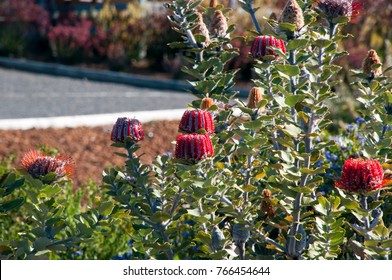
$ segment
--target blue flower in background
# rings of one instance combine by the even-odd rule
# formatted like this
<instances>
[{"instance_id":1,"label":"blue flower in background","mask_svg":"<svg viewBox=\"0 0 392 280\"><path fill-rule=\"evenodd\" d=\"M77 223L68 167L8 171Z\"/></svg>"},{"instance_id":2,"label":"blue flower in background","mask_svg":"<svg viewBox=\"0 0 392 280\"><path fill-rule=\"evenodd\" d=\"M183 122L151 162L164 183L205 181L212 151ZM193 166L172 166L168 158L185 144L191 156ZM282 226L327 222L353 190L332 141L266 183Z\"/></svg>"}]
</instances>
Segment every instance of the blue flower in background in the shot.
<instances>
[{"instance_id":1,"label":"blue flower in background","mask_svg":"<svg viewBox=\"0 0 392 280\"><path fill-rule=\"evenodd\" d=\"M357 125L362 125L360 124L365 123L365 119L361 117L357 117L355 120L355 121Z\"/></svg>"}]
</instances>

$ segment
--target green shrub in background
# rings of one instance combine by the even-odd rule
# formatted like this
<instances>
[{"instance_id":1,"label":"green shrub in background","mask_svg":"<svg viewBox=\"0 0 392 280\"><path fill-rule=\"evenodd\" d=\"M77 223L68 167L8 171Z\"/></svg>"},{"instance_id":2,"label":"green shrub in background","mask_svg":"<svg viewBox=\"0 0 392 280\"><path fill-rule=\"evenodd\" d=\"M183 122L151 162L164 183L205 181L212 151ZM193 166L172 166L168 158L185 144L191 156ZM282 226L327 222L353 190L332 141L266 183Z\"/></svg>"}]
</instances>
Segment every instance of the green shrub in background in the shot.
<instances>
[{"instance_id":1,"label":"green shrub in background","mask_svg":"<svg viewBox=\"0 0 392 280\"><path fill-rule=\"evenodd\" d=\"M340 44L349 36L340 32L358 10L351 0L288 1L279 19L269 19L262 28L255 14L256 9L251 0L240 1L242 7L249 15L255 28L249 37L233 37L234 26L227 23L228 10L212 1L209 7L202 6L200 1L174 0L166 5L174 30L180 34L181 41L170 43L171 47L179 49L189 64L182 70L191 77L192 93L196 97L181 120L174 154L158 155L152 165L141 165L138 144L144 137L142 125L137 119L119 118L113 127L110 138L119 149L118 156L124 157L124 166L104 169L102 186L89 185L73 194L67 177L73 172L69 158L35 152L26 155L22 163L25 171L2 171L1 188L2 221L8 228L2 235L2 258L71 258L165 259L391 259L392 234L390 178L391 156L391 79L374 50L369 50L361 71L353 71L358 102L362 104L355 123L339 128L336 136L329 131L330 100L337 98L333 88L340 83L335 78L341 67L335 64L336 59L347 55ZM240 53L234 46L236 41L249 43L254 72L253 87L246 102L236 98L234 88L237 69L228 69L226 65Z\"/></svg>"}]
</instances>

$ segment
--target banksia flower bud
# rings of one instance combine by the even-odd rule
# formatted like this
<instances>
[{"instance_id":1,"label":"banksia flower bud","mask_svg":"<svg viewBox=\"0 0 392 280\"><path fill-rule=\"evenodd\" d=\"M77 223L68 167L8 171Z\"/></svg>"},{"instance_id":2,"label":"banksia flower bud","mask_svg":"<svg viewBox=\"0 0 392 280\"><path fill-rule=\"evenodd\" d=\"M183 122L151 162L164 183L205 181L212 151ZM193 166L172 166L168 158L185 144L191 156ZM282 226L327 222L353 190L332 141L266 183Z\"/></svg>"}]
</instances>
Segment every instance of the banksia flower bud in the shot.
<instances>
[{"instance_id":1,"label":"banksia flower bud","mask_svg":"<svg viewBox=\"0 0 392 280\"><path fill-rule=\"evenodd\" d=\"M377 53L375 50L371 49L370 51L369 49L367 56L364 60L363 63L363 71L364 73L369 75L370 78L372 78L380 76L382 73L382 68L381 66L374 69L372 67L377 64L381 64L381 61L377 54Z\"/></svg>"},{"instance_id":2,"label":"banksia flower bud","mask_svg":"<svg viewBox=\"0 0 392 280\"><path fill-rule=\"evenodd\" d=\"M353 0L318 0L316 3L316 7L323 13L324 13L328 20L331 21L336 17L345 16L350 18L358 15L362 5L358 2L353 2Z\"/></svg>"},{"instance_id":3,"label":"banksia flower bud","mask_svg":"<svg viewBox=\"0 0 392 280\"><path fill-rule=\"evenodd\" d=\"M296 29L297 31L301 29L304 25L304 21L303 12L301 8L298 4L296 0L289 0L286 5L282 13L280 20L281 22L285 22L296 25Z\"/></svg>"},{"instance_id":4,"label":"banksia flower bud","mask_svg":"<svg viewBox=\"0 0 392 280\"><path fill-rule=\"evenodd\" d=\"M214 101L210 98L207 97L202 99L201 108L202 110L206 110L210 108L213 104L214 106Z\"/></svg>"},{"instance_id":5,"label":"banksia flower bud","mask_svg":"<svg viewBox=\"0 0 392 280\"><path fill-rule=\"evenodd\" d=\"M129 137L133 142L137 142L144 139L144 132L141 123L136 119L135 118L131 119L124 117L120 118L118 118L112 129L111 136L111 140L115 142L124 142L127 137Z\"/></svg>"},{"instance_id":6,"label":"banksia flower bud","mask_svg":"<svg viewBox=\"0 0 392 280\"><path fill-rule=\"evenodd\" d=\"M207 157L213 156L214 152L212 142L208 134L180 134L177 138L175 152L175 157L179 159L190 160L200 160Z\"/></svg>"},{"instance_id":7,"label":"banksia flower bud","mask_svg":"<svg viewBox=\"0 0 392 280\"><path fill-rule=\"evenodd\" d=\"M204 129L208 134L210 134L214 133L215 128L212 116L210 112L203 110L186 110L183 115L179 125L179 129L182 131L189 133L198 133L200 129Z\"/></svg>"},{"instance_id":8,"label":"banksia flower bud","mask_svg":"<svg viewBox=\"0 0 392 280\"><path fill-rule=\"evenodd\" d=\"M384 173L383 169L381 165L377 160L372 159L352 158L348 158L344 163L340 181L335 182L335 187L351 192L362 194L375 190L382 188L385 184L387 180L384 180Z\"/></svg>"},{"instance_id":9,"label":"banksia flower bud","mask_svg":"<svg viewBox=\"0 0 392 280\"><path fill-rule=\"evenodd\" d=\"M249 225L236 223L236 224L233 225L232 232L233 240L237 245L246 243L249 239L250 238L250 234Z\"/></svg>"},{"instance_id":10,"label":"banksia flower bud","mask_svg":"<svg viewBox=\"0 0 392 280\"><path fill-rule=\"evenodd\" d=\"M201 13L197 12L195 13L198 17L196 21L197 21L197 25L194 29L193 32L195 35L197 34L201 35L205 37L205 45L207 46L209 45L211 41L210 40L209 32L203 20L203 17Z\"/></svg>"},{"instance_id":11,"label":"banksia flower bud","mask_svg":"<svg viewBox=\"0 0 392 280\"><path fill-rule=\"evenodd\" d=\"M278 48L284 53L286 53L286 49L284 41L273 37L274 36L261 35L263 36L257 36L252 43L251 48L251 55L255 58L262 58L267 55L272 55L276 57L278 56L273 50L269 49L269 47L273 47Z\"/></svg>"},{"instance_id":12,"label":"banksia flower bud","mask_svg":"<svg viewBox=\"0 0 392 280\"><path fill-rule=\"evenodd\" d=\"M269 190L265 189L264 189L262 193L263 198L262 200L261 207L261 211L267 215L267 217L271 218L275 216L275 213L274 208L270 201L269 200L271 196L271 192Z\"/></svg>"},{"instance_id":13,"label":"banksia flower bud","mask_svg":"<svg viewBox=\"0 0 392 280\"><path fill-rule=\"evenodd\" d=\"M217 4L217 0L211 0L209 6L212 8L216 8Z\"/></svg>"},{"instance_id":14,"label":"banksia flower bud","mask_svg":"<svg viewBox=\"0 0 392 280\"><path fill-rule=\"evenodd\" d=\"M262 94L262 90L261 89L257 87L253 87L250 92L248 98L248 102L247 107L253 109L258 108L258 103L263 100Z\"/></svg>"},{"instance_id":15,"label":"banksia flower bud","mask_svg":"<svg viewBox=\"0 0 392 280\"><path fill-rule=\"evenodd\" d=\"M269 17L269 19L277 21L278 19L278 18L275 12L272 12Z\"/></svg>"},{"instance_id":16,"label":"banksia flower bud","mask_svg":"<svg viewBox=\"0 0 392 280\"><path fill-rule=\"evenodd\" d=\"M212 246L215 251L218 251L223 249L223 245L225 238L224 234L223 233L219 228L219 227L215 225L213 228L211 235L212 242Z\"/></svg>"},{"instance_id":17,"label":"banksia flower bud","mask_svg":"<svg viewBox=\"0 0 392 280\"><path fill-rule=\"evenodd\" d=\"M64 177L70 177L74 172L74 164L72 159L68 156L50 156L36 150L31 150L23 156L21 161L21 165L25 168L30 175L35 178L40 178L50 173L54 173L56 175L49 181L52 182Z\"/></svg>"},{"instance_id":18,"label":"banksia flower bud","mask_svg":"<svg viewBox=\"0 0 392 280\"><path fill-rule=\"evenodd\" d=\"M212 34L217 37L224 37L226 36L226 32L228 28L226 17L223 15L222 11L218 10L214 12L214 14L211 25L211 30L210 28L211 34Z\"/></svg>"}]
</instances>

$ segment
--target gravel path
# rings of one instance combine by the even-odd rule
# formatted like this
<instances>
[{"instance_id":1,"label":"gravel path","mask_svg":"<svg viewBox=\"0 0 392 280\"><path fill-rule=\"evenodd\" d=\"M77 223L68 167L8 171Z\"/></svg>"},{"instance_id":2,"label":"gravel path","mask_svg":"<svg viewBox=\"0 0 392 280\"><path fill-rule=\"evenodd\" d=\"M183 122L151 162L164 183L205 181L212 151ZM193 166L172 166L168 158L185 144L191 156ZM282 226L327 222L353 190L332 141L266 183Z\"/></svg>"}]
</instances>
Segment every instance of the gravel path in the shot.
<instances>
[{"instance_id":1,"label":"gravel path","mask_svg":"<svg viewBox=\"0 0 392 280\"><path fill-rule=\"evenodd\" d=\"M167 91L163 91L145 88L140 88L131 86L83 80L32 73L3 68L0 68L0 119L33 118L45 117L78 115L101 114L124 112L157 110L186 108L186 105L193 100L193 96L187 92Z\"/></svg>"}]
</instances>

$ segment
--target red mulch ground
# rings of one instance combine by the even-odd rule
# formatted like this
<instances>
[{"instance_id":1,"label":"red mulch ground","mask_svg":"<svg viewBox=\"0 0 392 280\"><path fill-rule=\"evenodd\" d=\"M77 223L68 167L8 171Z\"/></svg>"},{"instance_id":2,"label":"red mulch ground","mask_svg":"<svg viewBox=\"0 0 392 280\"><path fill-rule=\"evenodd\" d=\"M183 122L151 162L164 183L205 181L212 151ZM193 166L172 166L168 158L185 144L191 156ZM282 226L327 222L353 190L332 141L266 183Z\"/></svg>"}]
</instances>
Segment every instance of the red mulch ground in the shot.
<instances>
[{"instance_id":1,"label":"red mulch ground","mask_svg":"<svg viewBox=\"0 0 392 280\"><path fill-rule=\"evenodd\" d=\"M61 153L70 155L74 160L76 164L76 173L74 177L74 182L76 187L80 186L85 183L90 179L98 183L101 182L101 175L104 168L116 165L122 165L125 159L119 156L113 154L113 152L125 152L118 148L111 147L111 142L110 137L111 127L79 127L81 128L47 129L13 130L0 130L0 158L7 157L12 153L15 153L16 159L14 166L18 166L20 160L24 153L31 149L44 145L50 148L57 148ZM140 148L138 155L145 153L141 158L142 162L147 164L152 162L156 156L168 152L173 152L174 148L173 142L178 134L178 121L162 121L142 124L145 134L145 139L139 142Z\"/></svg>"}]
</instances>

